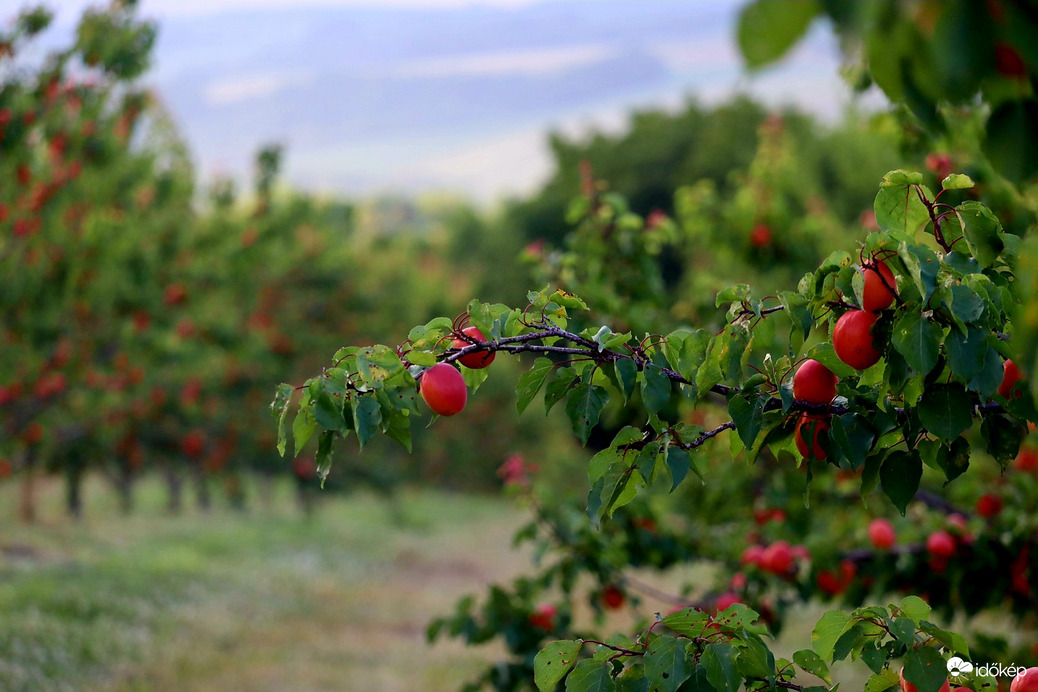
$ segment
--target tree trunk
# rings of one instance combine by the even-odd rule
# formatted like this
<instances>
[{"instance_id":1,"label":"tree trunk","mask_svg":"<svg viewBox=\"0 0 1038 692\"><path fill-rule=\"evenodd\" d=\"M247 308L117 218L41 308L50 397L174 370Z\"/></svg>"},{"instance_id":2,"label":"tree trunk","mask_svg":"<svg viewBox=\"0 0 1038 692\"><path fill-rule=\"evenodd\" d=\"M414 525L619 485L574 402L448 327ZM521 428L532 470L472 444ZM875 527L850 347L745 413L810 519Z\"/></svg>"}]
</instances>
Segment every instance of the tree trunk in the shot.
<instances>
[{"instance_id":1,"label":"tree trunk","mask_svg":"<svg viewBox=\"0 0 1038 692\"><path fill-rule=\"evenodd\" d=\"M36 500L36 471L37 454L35 446L31 446L24 452L24 465L19 500L19 518L26 523L35 523L37 519Z\"/></svg>"},{"instance_id":2,"label":"tree trunk","mask_svg":"<svg viewBox=\"0 0 1038 692\"><path fill-rule=\"evenodd\" d=\"M167 506L168 510L171 514L181 514L183 507L183 481L172 465L167 464L166 469L166 476L168 491L168 502Z\"/></svg>"},{"instance_id":3,"label":"tree trunk","mask_svg":"<svg viewBox=\"0 0 1038 692\"><path fill-rule=\"evenodd\" d=\"M69 457L66 463L66 502L68 514L76 520L81 520L83 512L82 483L86 464L82 457L78 454Z\"/></svg>"}]
</instances>

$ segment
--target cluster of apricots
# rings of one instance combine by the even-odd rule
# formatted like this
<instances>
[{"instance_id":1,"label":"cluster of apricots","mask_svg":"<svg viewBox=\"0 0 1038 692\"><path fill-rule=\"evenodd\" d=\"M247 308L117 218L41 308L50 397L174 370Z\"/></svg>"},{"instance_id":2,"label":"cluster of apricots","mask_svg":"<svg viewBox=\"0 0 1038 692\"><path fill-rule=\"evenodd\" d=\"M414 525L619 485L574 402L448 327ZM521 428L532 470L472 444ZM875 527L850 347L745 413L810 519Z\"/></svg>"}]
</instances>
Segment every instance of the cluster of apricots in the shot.
<instances>
[{"instance_id":1,"label":"cluster of apricots","mask_svg":"<svg viewBox=\"0 0 1038 692\"><path fill-rule=\"evenodd\" d=\"M874 258L863 263L864 284L861 309L852 309L840 316L832 330L832 347L842 362L858 371L865 370L879 361L883 351L875 345L872 330L881 312L891 306L896 299L897 281L891 269L880 259ZM824 365L814 360L806 360L794 374L793 391L794 399L815 404L830 404L836 395L837 376ZM819 441L819 435L830 428L829 415L805 412L800 414L795 429L795 440L797 448L806 459L825 460L827 456L825 448ZM997 391L1000 396L1008 398L1022 375L1017 365L1011 359L1003 362L1003 379Z\"/></svg>"},{"instance_id":2,"label":"cluster of apricots","mask_svg":"<svg viewBox=\"0 0 1038 692\"><path fill-rule=\"evenodd\" d=\"M420 392L424 400L431 410L442 416L452 416L462 411L467 403L467 388L463 377L459 370L450 364L441 362L423 372L420 379ZM495 360L496 352L486 349L477 349L458 358L458 362L470 369L482 369L487 367ZM461 349L481 343L486 343L485 336L475 327L471 326L462 330L460 335L453 342L453 349Z\"/></svg>"}]
</instances>

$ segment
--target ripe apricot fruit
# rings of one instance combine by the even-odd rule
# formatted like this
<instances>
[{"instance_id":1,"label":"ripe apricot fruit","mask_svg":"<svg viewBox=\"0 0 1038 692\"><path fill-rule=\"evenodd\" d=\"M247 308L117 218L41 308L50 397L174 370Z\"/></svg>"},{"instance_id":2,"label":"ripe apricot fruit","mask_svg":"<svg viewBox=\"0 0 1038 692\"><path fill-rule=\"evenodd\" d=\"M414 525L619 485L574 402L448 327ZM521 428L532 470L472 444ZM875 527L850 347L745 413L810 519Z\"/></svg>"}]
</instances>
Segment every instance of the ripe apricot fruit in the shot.
<instances>
[{"instance_id":1,"label":"ripe apricot fruit","mask_svg":"<svg viewBox=\"0 0 1038 692\"><path fill-rule=\"evenodd\" d=\"M485 350L476 350L461 357L457 361L469 369L480 369L488 367L494 360L497 352ZM473 325L462 330L462 333L477 341L485 342L486 340L483 334ZM473 345L471 343L461 338L456 338L453 342L453 346L456 350Z\"/></svg>"},{"instance_id":2,"label":"ripe apricot fruit","mask_svg":"<svg viewBox=\"0 0 1038 692\"><path fill-rule=\"evenodd\" d=\"M1038 667L1033 667L1027 669L1015 677L1012 682L1010 688L1010 692L1038 692Z\"/></svg>"},{"instance_id":3,"label":"ripe apricot fruit","mask_svg":"<svg viewBox=\"0 0 1038 692\"><path fill-rule=\"evenodd\" d=\"M450 364L439 363L424 372L421 377L420 386L420 392L427 405L436 413L443 416L453 416L464 409L467 399L467 391L464 379L459 371Z\"/></svg>"},{"instance_id":4,"label":"ripe apricot fruit","mask_svg":"<svg viewBox=\"0 0 1038 692\"><path fill-rule=\"evenodd\" d=\"M907 681L904 677L903 667L899 674L901 691L906 692L918 692L918 688L913 684ZM947 679L939 690L939 692L949 692L950 688L950 684Z\"/></svg>"},{"instance_id":5,"label":"ripe apricot fruit","mask_svg":"<svg viewBox=\"0 0 1038 692\"><path fill-rule=\"evenodd\" d=\"M809 359L802 364L794 376L793 385L793 394L795 399L818 404L829 404L836 395L836 385L838 378L827 367L815 360Z\"/></svg>"},{"instance_id":6,"label":"ripe apricot fruit","mask_svg":"<svg viewBox=\"0 0 1038 692\"><path fill-rule=\"evenodd\" d=\"M870 541L874 547L880 550L888 550L896 543L896 534L892 524L889 520L882 518L878 518L871 521L868 527L868 536Z\"/></svg>"},{"instance_id":7,"label":"ripe apricot fruit","mask_svg":"<svg viewBox=\"0 0 1038 692\"><path fill-rule=\"evenodd\" d=\"M1018 366L1010 358L1003 362L1003 379L997 390L998 394L1005 398L1009 397L1015 384L1021 379L1022 374Z\"/></svg>"},{"instance_id":8,"label":"ripe apricot fruit","mask_svg":"<svg viewBox=\"0 0 1038 692\"><path fill-rule=\"evenodd\" d=\"M862 301L862 308L869 312L878 312L891 306L894 302L897 283L893 273L883 261L874 260L866 264L864 271L864 287Z\"/></svg>"},{"instance_id":9,"label":"ripe apricot fruit","mask_svg":"<svg viewBox=\"0 0 1038 692\"><path fill-rule=\"evenodd\" d=\"M794 434L797 448L805 458L812 457L816 460L826 460L827 454L819 441L819 435L830 428L830 422L826 416L802 413L797 423ZM811 435L811 442L810 449L806 439L805 435Z\"/></svg>"},{"instance_id":10,"label":"ripe apricot fruit","mask_svg":"<svg viewBox=\"0 0 1038 692\"><path fill-rule=\"evenodd\" d=\"M871 331L878 318L876 314L863 310L851 310L840 317L833 329L832 336L833 347L837 355L844 363L858 370L864 370L878 362L882 354L874 345L873 336Z\"/></svg>"}]
</instances>

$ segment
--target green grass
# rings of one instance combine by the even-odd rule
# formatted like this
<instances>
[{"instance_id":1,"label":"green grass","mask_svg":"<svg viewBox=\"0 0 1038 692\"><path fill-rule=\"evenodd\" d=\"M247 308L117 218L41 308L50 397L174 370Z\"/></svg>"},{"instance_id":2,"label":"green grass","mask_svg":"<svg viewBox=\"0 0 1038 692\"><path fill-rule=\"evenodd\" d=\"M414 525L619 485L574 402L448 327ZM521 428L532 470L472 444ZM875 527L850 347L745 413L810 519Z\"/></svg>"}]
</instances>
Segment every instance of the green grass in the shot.
<instances>
[{"instance_id":1,"label":"green grass","mask_svg":"<svg viewBox=\"0 0 1038 692\"><path fill-rule=\"evenodd\" d=\"M327 498L307 521L293 506L289 486L278 487L273 508L242 513L220 508L207 515L190 509L181 516L166 515L158 486L143 487L139 512L123 518L101 485L91 485L85 520L78 524L62 518L57 485L45 489L41 524L23 527L14 521L15 487L0 486L0 600L0 689L10 692L37 690L402 690L455 690L499 650L470 650L450 642L427 647L423 631L430 618L448 612L459 595L482 592L486 582L504 580L527 567L526 558L510 551L510 535L523 517L503 499L407 492L400 500L407 523L393 523L399 512L378 499L362 495Z\"/></svg>"}]
</instances>

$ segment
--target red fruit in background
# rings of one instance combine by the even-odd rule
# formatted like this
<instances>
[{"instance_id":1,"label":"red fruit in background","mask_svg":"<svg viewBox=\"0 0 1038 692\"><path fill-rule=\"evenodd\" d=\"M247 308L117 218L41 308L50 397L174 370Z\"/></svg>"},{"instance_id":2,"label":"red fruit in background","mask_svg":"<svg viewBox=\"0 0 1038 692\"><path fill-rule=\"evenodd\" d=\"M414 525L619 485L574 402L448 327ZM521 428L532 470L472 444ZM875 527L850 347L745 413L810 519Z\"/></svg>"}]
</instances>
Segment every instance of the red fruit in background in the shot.
<instances>
[{"instance_id":1,"label":"red fruit in background","mask_svg":"<svg viewBox=\"0 0 1038 692\"><path fill-rule=\"evenodd\" d=\"M889 550L896 542L896 533L891 522L883 518L878 518L871 521L868 527L868 536L870 541L874 547L880 550Z\"/></svg>"},{"instance_id":2,"label":"red fruit in background","mask_svg":"<svg viewBox=\"0 0 1038 692\"><path fill-rule=\"evenodd\" d=\"M735 604L742 603L742 601L737 593L730 592L719 595L715 602L715 612L719 612L725 610Z\"/></svg>"},{"instance_id":3,"label":"red fruit in background","mask_svg":"<svg viewBox=\"0 0 1038 692\"><path fill-rule=\"evenodd\" d=\"M976 511L978 515L984 518L991 518L996 516L1002 512L1004 505L1002 498L997 495L989 493L981 496L978 500L976 506Z\"/></svg>"},{"instance_id":4,"label":"red fruit in background","mask_svg":"<svg viewBox=\"0 0 1038 692\"><path fill-rule=\"evenodd\" d=\"M926 541L926 546L927 550L933 558L945 559L949 558L955 554L956 550L956 543L955 539L949 532L942 530L938 530L929 535Z\"/></svg>"},{"instance_id":5,"label":"red fruit in background","mask_svg":"<svg viewBox=\"0 0 1038 692\"><path fill-rule=\"evenodd\" d=\"M942 180L950 174L953 165L950 156L945 153L931 153L926 156L925 161L925 167L937 176L938 180Z\"/></svg>"},{"instance_id":6,"label":"red fruit in background","mask_svg":"<svg viewBox=\"0 0 1038 692\"><path fill-rule=\"evenodd\" d=\"M0 223L6 222L10 215L9 207L5 204L0 203Z\"/></svg>"},{"instance_id":7,"label":"red fruit in background","mask_svg":"<svg viewBox=\"0 0 1038 692\"><path fill-rule=\"evenodd\" d=\"M785 541L779 540L765 548L760 560L760 565L762 569L780 575L788 574L792 569L794 564L791 546Z\"/></svg>"},{"instance_id":8,"label":"red fruit in background","mask_svg":"<svg viewBox=\"0 0 1038 692\"><path fill-rule=\"evenodd\" d=\"M175 283L166 287L164 291L164 301L166 305L176 305L181 303L187 298L187 292L183 284Z\"/></svg>"},{"instance_id":9,"label":"red fruit in background","mask_svg":"<svg viewBox=\"0 0 1038 692\"><path fill-rule=\"evenodd\" d=\"M555 630L555 619L557 615L557 609L552 604L544 604L539 606L534 612L530 614L528 620L531 626L549 632Z\"/></svg>"},{"instance_id":10,"label":"red fruit in background","mask_svg":"<svg viewBox=\"0 0 1038 692\"><path fill-rule=\"evenodd\" d=\"M8 478L12 475L13 467L11 463L8 459L4 458L0 458L0 478Z\"/></svg>"},{"instance_id":11,"label":"red fruit in background","mask_svg":"<svg viewBox=\"0 0 1038 692\"><path fill-rule=\"evenodd\" d=\"M795 442L798 450L805 459L811 457L819 461L827 459L827 453L820 443L819 436L830 428L828 417L806 413L802 413L798 421L794 432ZM804 436L811 435L810 448Z\"/></svg>"},{"instance_id":12,"label":"red fruit in background","mask_svg":"<svg viewBox=\"0 0 1038 692\"><path fill-rule=\"evenodd\" d=\"M878 362L882 354L875 347L871 330L878 318L875 314L864 310L852 310L841 316L834 327L832 333L832 343L838 357L849 366L858 370L864 370Z\"/></svg>"},{"instance_id":13,"label":"red fruit in background","mask_svg":"<svg viewBox=\"0 0 1038 692\"><path fill-rule=\"evenodd\" d=\"M458 359L459 362L466 367L473 369L480 369L485 368L493 362L496 356L496 352L483 350L477 350ZM485 336L475 327L471 326L462 330L462 333L477 341L486 342ZM454 349L460 349L473 345L462 338L456 338L453 343Z\"/></svg>"},{"instance_id":14,"label":"red fruit in background","mask_svg":"<svg viewBox=\"0 0 1038 692\"><path fill-rule=\"evenodd\" d=\"M303 480L312 480L317 478L318 468L313 458L309 457L295 457L292 462L292 469L296 476Z\"/></svg>"},{"instance_id":15,"label":"red fruit in background","mask_svg":"<svg viewBox=\"0 0 1038 692\"><path fill-rule=\"evenodd\" d=\"M740 559L740 563L744 565L753 565L762 566L762 561L765 550L761 545L750 545L742 553Z\"/></svg>"},{"instance_id":16,"label":"red fruit in background","mask_svg":"<svg viewBox=\"0 0 1038 692\"><path fill-rule=\"evenodd\" d=\"M1003 379L997 390L998 394L1008 399L1015 384L1021 379L1022 375L1020 369L1010 358L1003 362Z\"/></svg>"},{"instance_id":17,"label":"red fruit in background","mask_svg":"<svg viewBox=\"0 0 1038 692\"><path fill-rule=\"evenodd\" d=\"M183 338L190 338L195 332L195 326L193 322L190 318L185 317L178 321L175 327L176 332Z\"/></svg>"},{"instance_id":18,"label":"red fruit in background","mask_svg":"<svg viewBox=\"0 0 1038 692\"><path fill-rule=\"evenodd\" d=\"M420 392L427 405L436 413L443 416L453 416L464 409L467 399L467 389L463 378L460 372L450 364L440 363L422 373L420 383Z\"/></svg>"},{"instance_id":19,"label":"red fruit in background","mask_svg":"<svg viewBox=\"0 0 1038 692\"><path fill-rule=\"evenodd\" d=\"M904 672L903 667L899 674L901 690L904 692L918 692L917 687L904 678ZM948 680L946 680L938 692L949 692L950 688L950 684Z\"/></svg>"},{"instance_id":20,"label":"red fruit in background","mask_svg":"<svg viewBox=\"0 0 1038 692\"><path fill-rule=\"evenodd\" d=\"M752 245L757 248L764 248L771 244L773 236L771 228L764 224L758 224L751 230L750 239Z\"/></svg>"},{"instance_id":21,"label":"red fruit in background","mask_svg":"<svg viewBox=\"0 0 1038 692\"><path fill-rule=\"evenodd\" d=\"M863 309L870 312L875 312L883 310L891 306L894 302L897 285L894 275L885 262L874 260L866 265L864 271L864 285L862 303Z\"/></svg>"},{"instance_id":22,"label":"red fruit in background","mask_svg":"<svg viewBox=\"0 0 1038 692\"><path fill-rule=\"evenodd\" d=\"M181 392L180 397L181 404L186 407L196 405L199 401L202 390L202 383L200 379L196 377L191 377L184 385Z\"/></svg>"},{"instance_id":23,"label":"red fruit in background","mask_svg":"<svg viewBox=\"0 0 1038 692\"><path fill-rule=\"evenodd\" d=\"M26 164L21 164L17 167L16 176L19 183L24 186L30 184L32 177L30 167Z\"/></svg>"},{"instance_id":24,"label":"red fruit in background","mask_svg":"<svg viewBox=\"0 0 1038 692\"><path fill-rule=\"evenodd\" d=\"M600 599L603 606L608 609L618 609L625 603L625 595L615 584L609 584L604 587L601 594Z\"/></svg>"},{"instance_id":25,"label":"red fruit in background","mask_svg":"<svg viewBox=\"0 0 1038 692\"><path fill-rule=\"evenodd\" d=\"M1012 682L1010 688L1010 692L1038 692L1038 667L1033 667L1027 669L1015 677Z\"/></svg>"},{"instance_id":26,"label":"red fruit in background","mask_svg":"<svg viewBox=\"0 0 1038 692\"><path fill-rule=\"evenodd\" d=\"M818 575L816 581L818 587L822 592L832 596L838 595L843 592L845 586L836 574L827 570L823 570Z\"/></svg>"},{"instance_id":27,"label":"red fruit in background","mask_svg":"<svg viewBox=\"0 0 1038 692\"><path fill-rule=\"evenodd\" d=\"M181 448L185 455L192 459L198 459L204 451L205 447L205 439L203 433L198 430L192 430L184 436L181 442Z\"/></svg>"},{"instance_id":28,"label":"red fruit in background","mask_svg":"<svg viewBox=\"0 0 1038 692\"><path fill-rule=\"evenodd\" d=\"M44 434L44 427L38 422L32 422L27 427L23 433L22 438L25 443L29 445L37 444L42 441Z\"/></svg>"},{"instance_id":29,"label":"red fruit in background","mask_svg":"<svg viewBox=\"0 0 1038 692\"><path fill-rule=\"evenodd\" d=\"M150 317L148 313L144 311L138 311L133 318L135 328L138 332L142 332L146 330L150 324Z\"/></svg>"},{"instance_id":30,"label":"red fruit in background","mask_svg":"<svg viewBox=\"0 0 1038 692\"><path fill-rule=\"evenodd\" d=\"M1019 470L1031 472L1038 471L1038 450L1028 447L1022 447L1014 461L1014 467Z\"/></svg>"},{"instance_id":31,"label":"red fruit in background","mask_svg":"<svg viewBox=\"0 0 1038 692\"><path fill-rule=\"evenodd\" d=\"M798 368L793 380L793 394L795 399L818 404L829 404L836 395L836 386L838 379L827 367L815 360L809 359Z\"/></svg>"},{"instance_id":32,"label":"red fruit in background","mask_svg":"<svg viewBox=\"0 0 1038 692\"><path fill-rule=\"evenodd\" d=\"M995 47L995 62L996 70L1002 75L1009 78L1018 79L1023 79L1027 77L1027 66L1018 52L1011 46L1003 42L999 42Z\"/></svg>"}]
</instances>

